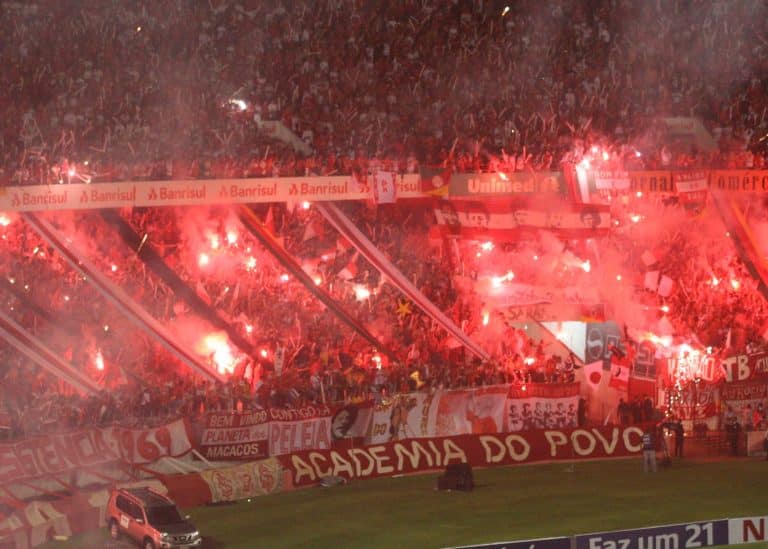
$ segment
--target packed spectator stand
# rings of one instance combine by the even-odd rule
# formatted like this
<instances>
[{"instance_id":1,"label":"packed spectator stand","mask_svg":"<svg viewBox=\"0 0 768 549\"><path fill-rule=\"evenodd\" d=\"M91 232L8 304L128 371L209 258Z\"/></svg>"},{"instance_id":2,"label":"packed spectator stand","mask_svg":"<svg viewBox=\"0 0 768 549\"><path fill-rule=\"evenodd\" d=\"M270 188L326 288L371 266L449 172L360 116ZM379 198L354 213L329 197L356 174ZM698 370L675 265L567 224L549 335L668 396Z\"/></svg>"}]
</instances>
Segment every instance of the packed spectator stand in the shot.
<instances>
[{"instance_id":1,"label":"packed spectator stand","mask_svg":"<svg viewBox=\"0 0 768 549\"><path fill-rule=\"evenodd\" d=\"M510 10L498 2L406 2L395 5L339 1L262 3L242 1L186 4L169 1L129 4L118 2L14 2L2 4L0 65L0 177L5 185L112 181L365 173L378 166L415 174L419 165L449 164L454 171L547 170L578 159L594 144L602 146L604 166L627 169L764 167L768 104L766 8L761 2L516 2ZM198 220L238 253L253 249L254 265L240 263L223 277L204 270L189 230L173 210L149 209L119 214L199 293L225 314L267 356L240 363L233 380L221 387L194 379L104 300L90 298L85 280L33 236L20 218L8 217L3 238L4 297L17 321L58 344L61 329L84 342L79 349L63 345L56 350L100 379L106 390L84 401L5 348L0 366L0 401L12 435L119 421L141 423L177 415L193 416L208 410L381 399L398 392L499 384L569 381L575 366L567 353L551 351L512 326L488 363L466 359L416 308L399 315L399 295L364 260L341 248L316 211L275 206L262 211L291 254L307 260L332 250L316 268L322 284L364 324L374 326L397 356L386 368L371 367L379 351L356 340L296 282L283 280L281 268L245 232L227 242L227 213L214 212ZM661 302L636 283L633 298L649 308L667 307L676 333L694 334L703 346L759 346L768 310L728 245L682 229L660 236L658 255L682 289ZM422 207L368 207L348 204L345 212L438 307L469 331L482 325L482 303L453 283L454 277L473 272L472 253L463 262L428 238L432 212ZM184 315L170 290L109 232L96 214L60 222L83 242L98 242L87 253L159 319L169 323ZM717 151L703 151L666 140L658 119L673 116L699 117L718 143ZM621 226L600 245L630 264L640 256L629 210L616 213ZM306 155L264 131L275 120L285 125L312 150ZM290 356L280 376L274 373L274 354L279 347ZM547 256L540 242L509 253ZM536 280L539 267L515 269L518 280ZM357 273L345 280L336 275L354 259ZM742 287L706 284L711 280L740 280ZM377 290L358 300L355 283ZM567 275L575 285L588 274L576 270ZM650 220L658 204L638 205ZM691 250L711 256L702 264ZM94 366L97 350L107 368Z\"/></svg>"},{"instance_id":2,"label":"packed spectator stand","mask_svg":"<svg viewBox=\"0 0 768 549\"><path fill-rule=\"evenodd\" d=\"M407 2L393 6L331 0L316 2L213 2L189 5L166 1L126 5L110 2L4 3L0 106L5 114L0 149L3 179L19 183L66 178L68 167L88 163L91 177L112 180L348 172L364 168L369 160L392 159L405 170L417 163L443 162L458 139L453 157L459 169L481 169L503 150L523 169L553 166L576 146L574 140L604 140L615 156L631 159L640 145L643 165L761 166L766 134L765 6L759 2L552 2L517 2L508 9L500 2ZM655 140L658 117L700 117L720 144L718 153L674 149ZM309 143L314 153L306 158L257 135L260 123L278 119Z\"/></svg>"}]
</instances>

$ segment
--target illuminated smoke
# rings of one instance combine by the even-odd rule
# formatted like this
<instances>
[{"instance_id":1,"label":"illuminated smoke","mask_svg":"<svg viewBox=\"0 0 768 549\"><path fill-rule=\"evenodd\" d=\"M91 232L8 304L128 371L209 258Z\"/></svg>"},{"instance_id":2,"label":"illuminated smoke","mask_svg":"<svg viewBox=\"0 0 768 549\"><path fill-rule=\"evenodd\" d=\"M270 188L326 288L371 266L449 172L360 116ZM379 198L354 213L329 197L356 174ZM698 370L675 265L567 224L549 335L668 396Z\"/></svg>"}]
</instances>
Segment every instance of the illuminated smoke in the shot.
<instances>
[{"instance_id":1,"label":"illuminated smoke","mask_svg":"<svg viewBox=\"0 0 768 549\"><path fill-rule=\"evenodd\" d=\"M198 342L195 348L196 352L206 357L213 363L220 374L232 374L234 371L236 360L228 341L228 338L225 332L213 332L206 335Z\"/></svg>"},{"instance_id":2,"label":"illuminated smoke","mask_svg":"<svg viewBox=\"0 0 768 549\"><path fill-rule=\"evenodd\" d=\"M362 301L369 298L371 294L369 289L367 287L360 285L356 285L354 288L355 295L357 300Z\"/></svg>"},{"instance_id":3,"label":"illuminated smoke","mask_svg":"<svg viewBox=\"0 0 768 549\"><path fill-rule=\"evenodd\" d=\"M102 353L99 349L94 358L94 363L97 370L102 371L104 370L104 361Z\"/></svg>"}]
</instances>

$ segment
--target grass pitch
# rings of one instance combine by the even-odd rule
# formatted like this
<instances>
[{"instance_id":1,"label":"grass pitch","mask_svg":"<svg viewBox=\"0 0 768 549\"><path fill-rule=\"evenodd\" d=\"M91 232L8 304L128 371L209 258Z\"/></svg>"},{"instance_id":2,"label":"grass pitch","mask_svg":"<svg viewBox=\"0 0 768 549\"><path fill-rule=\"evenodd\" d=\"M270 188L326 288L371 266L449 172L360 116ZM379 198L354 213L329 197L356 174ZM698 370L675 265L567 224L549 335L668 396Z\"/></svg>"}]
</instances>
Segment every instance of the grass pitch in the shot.
<instances>
[{"instance_id":1,"label":"grass pitch","mask_svg":"<svg viewBox=\"0 0 768 549\"><path fill-rule=\"evenodd\" d=\"M194 508L187 511L205 539L205 548L432 548L506 540L518 540L724 518L768 515L768 461L750 458L708 463L682 460L654 474L643 474L640 458L621 460L551 464L474 470L476 489L472 493L434 491L437 474L361 481L338 487L305 489L234 504ZM49 542L44 549L130 547L109 541L105 528L61 542Z\"/></svg>"}]
</instances>

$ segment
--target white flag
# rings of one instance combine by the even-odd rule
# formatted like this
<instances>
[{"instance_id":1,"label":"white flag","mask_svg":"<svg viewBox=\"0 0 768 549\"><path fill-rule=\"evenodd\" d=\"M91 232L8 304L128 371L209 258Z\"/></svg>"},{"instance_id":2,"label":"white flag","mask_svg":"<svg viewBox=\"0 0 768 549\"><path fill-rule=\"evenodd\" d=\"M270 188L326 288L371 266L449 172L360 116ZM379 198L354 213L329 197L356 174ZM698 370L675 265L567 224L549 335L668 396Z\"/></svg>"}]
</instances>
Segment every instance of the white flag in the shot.
<instances>
[{"instance_id":1,"label":"white flag","mask_svg":"<svg viewBox=\"0 0 768 549\"><path fill-rule=\"evenodd\" d=\"M374 183L373 187L374 199L377 204L392 203L396 202L396 194L395 173L384 171L377 171L374 175Z\"/></svg>"}]
</instances>

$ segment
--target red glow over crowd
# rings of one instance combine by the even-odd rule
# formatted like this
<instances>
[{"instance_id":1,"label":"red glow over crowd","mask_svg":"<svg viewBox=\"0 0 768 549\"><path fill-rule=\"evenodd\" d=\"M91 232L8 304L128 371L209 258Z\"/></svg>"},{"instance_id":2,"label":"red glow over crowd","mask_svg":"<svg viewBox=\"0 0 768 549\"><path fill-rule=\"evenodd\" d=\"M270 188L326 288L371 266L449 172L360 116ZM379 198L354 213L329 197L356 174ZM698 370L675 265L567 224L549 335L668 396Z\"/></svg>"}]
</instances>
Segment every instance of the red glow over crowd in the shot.
<instances>
[{"instance_id":1,"label":"red glow over crowd","mask_svg":"<svg viewBox=\"0 0 768 549\"><path fill-rule=\"evenodd\" d=\"M420 166L444 166L455 173L473 171L511 172L556 170L566 163L586 169L765 168L768 91L766 44L742 36L764 36L768 14L760 2L727 2L696 10L684 3L617 2L591 10L591 2L518 2L511 11L493 2L406 2L384 7L368 2L206 2L191 6L164 0L145 5L98 3L23 2L6 5L0 28L10 45L0 50L0 182L7 185L368 173L379 168L416 174ZM388 204L346 203L342 209L399 270L491 356L483 361L469 354L341 238L310 203L259 205L255 212L308 274L383 344L377 349L339 320L247 231L232 208L139 208L117 214L142 240L130 248L106 219L93 211L45 215L83 254L227 382L204 382L134 324L13 212L0 213L1 305L7 314L103 389L96 396L82 397L6 345L0 348L0 427L11 436L111 422L142 423L214 410L387 399L392 393L500 384L558 383L572 380L581 364L563 345L547 340L500 305L514 284L578 289L624 327L626 341L644 339L666 348L685 346L719 356L763 348L768 312L757 282L740 259L724 226L711 206L693 214L671 198L637 195L611 196L612 230L604 237L579 241L562 240L544 232L522 242L436 240L433 208L426 202ZM194 295L215 310L251 348L250 354L200 314L138 256L142 245L152 249ZM712 148L677 139L662 120L675 117L695 117L715 140ZM670 281L665 290L647 282L649 270ZM762 202L749 213L757 227L766 221ZM279 137L277 128L287 130L298 142Z\"/></svg>"}]
</instances>

